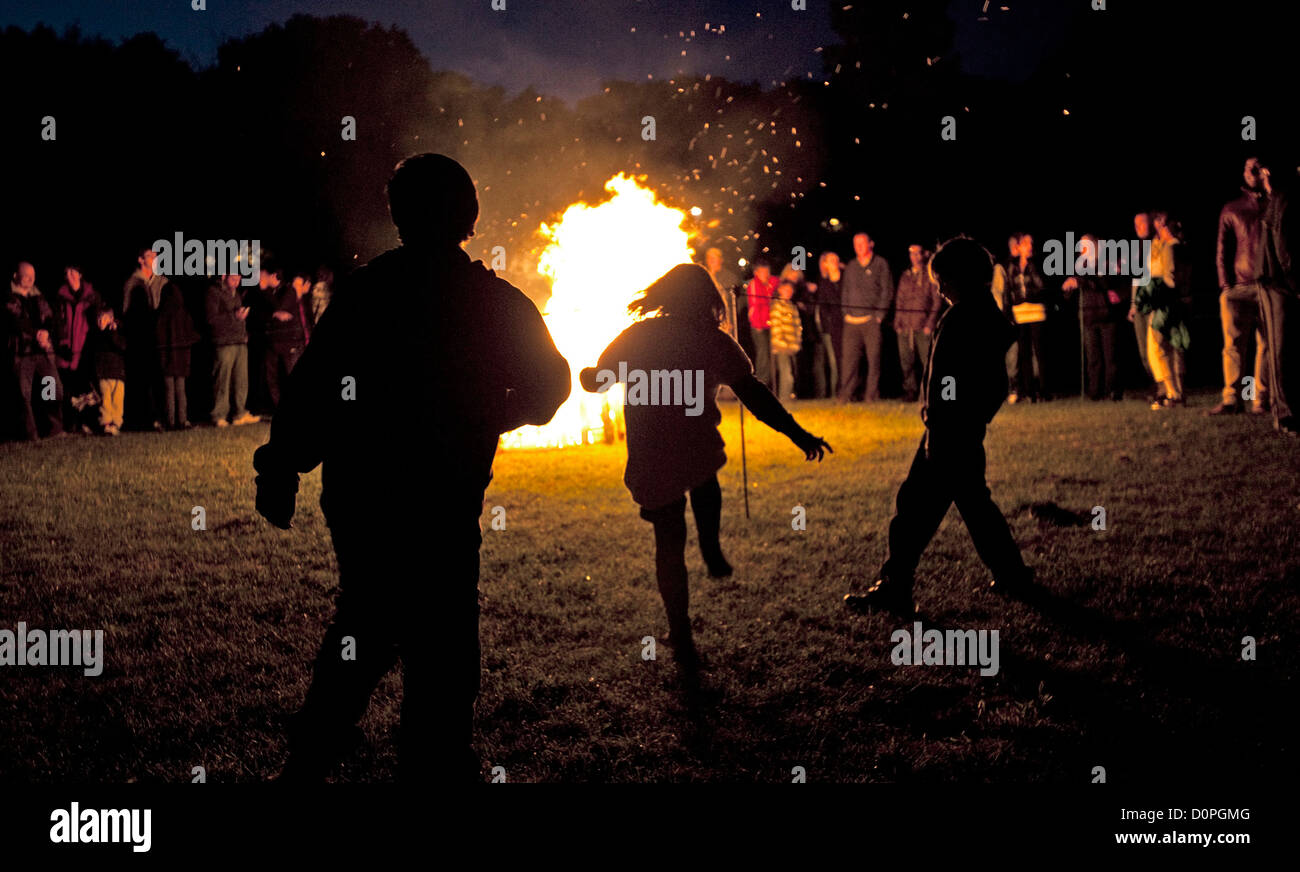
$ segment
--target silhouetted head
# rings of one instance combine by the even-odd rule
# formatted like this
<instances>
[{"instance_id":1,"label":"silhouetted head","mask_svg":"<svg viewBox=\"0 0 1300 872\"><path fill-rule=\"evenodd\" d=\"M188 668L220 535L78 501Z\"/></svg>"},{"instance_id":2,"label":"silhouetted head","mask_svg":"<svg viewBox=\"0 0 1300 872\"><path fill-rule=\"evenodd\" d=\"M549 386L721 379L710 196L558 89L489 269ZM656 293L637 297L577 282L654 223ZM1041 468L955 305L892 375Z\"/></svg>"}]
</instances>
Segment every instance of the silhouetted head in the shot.
<instances>
[{"instance_id":1,"label":"silhouetted head","mask_svg":"<svg viewBox=\"0 0 1300 872\"><path fill-rule=\"evenodd\" d=\"M697 264L680 264L671 269L645 289L641 296L629 303L627 310L638 317L656 313L678 317L688 320L700 321L717 326L725 315L724 303L707 270Z\"/></svg>"},{"instance_id":2,"label":"silhouetted head","mask_svg":"<svg viewBox=\"0 0 1300 872\"><path fill-rule=\"evenodd\" d=\"M321 265L317 270L315 277L316 282L319 283L331 284L335 278L333 272L329 267Z\"/></svg>"},{"instance_id":3,"label":"silhouetted head","mask_svg":"<svg viewBox=\"0 0 1300 872\"><path fill-rule=\"evenodd\" d=\"M457 161L440 154L426 153L409 157L398 164L386 187L391 217L404 244L459 244L472 236L479 213L479 207L475 187L468 173Z\"/></svg>"},{"instance_id":4,"label":"silhouetted head","mask_svg":"<svg viewBox=\"0 0 1300 872\"><path fill-rule=\"evenodd\" d=\"M939 287L942 295L955 304L968 297L978 298L980 291L990 302L992 298L988 291L991 284L993 272L993 257L982 245L966 237L957 237L942 244L930 260L929 267L930 277Z\"/></svg>"},{"instance_id":5,"label":"silhouetted head","mask_svg":"<svg viewBox=\"0 0 1300 872\"><path fill-rule=\"evenodd\" d=\"M83 276L81 268L75 264L69 264L65 266L65 279L69 287L75 290L80 288Z\"/></svg>"},{"instance_id":6,"label":"silhouetted head","mask_svg":"<svg viewBox=\"0 0 1300 872\"><path fill-rule=\"evenodd\" d=\"M183 301L182 293L178 285L169 281L163 287L160 294L160 308L168 308L181 305Z\"/></svg>"}]
</instances>

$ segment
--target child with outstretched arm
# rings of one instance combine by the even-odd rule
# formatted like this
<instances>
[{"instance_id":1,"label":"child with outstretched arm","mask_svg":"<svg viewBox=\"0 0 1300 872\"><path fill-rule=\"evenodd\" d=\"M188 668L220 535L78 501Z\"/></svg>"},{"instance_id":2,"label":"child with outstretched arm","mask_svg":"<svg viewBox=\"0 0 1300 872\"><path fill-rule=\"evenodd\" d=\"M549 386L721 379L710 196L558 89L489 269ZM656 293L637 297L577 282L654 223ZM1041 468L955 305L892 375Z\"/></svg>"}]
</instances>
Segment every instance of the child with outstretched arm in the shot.
<instances>
[{"instance_id":1,"label":"child with outstretched arm","mask_svg":"<svg viewBox=\"0 0 1300 872\"><path fill-rule=\"evenodd\" d=\"M718 328L724 316L723 305L708 272L698 265L678 265L652 284L627 308L637 316L646 316L619 335L601 355L596 367L583 369L579 378L586 391L602 392L621 380L628 385L625 401L628 459L624 482L640 507L640 516L654 525L657 583L665 605L674 657L690 670L699 665L688 616L685 504L689 492L702 555L711 576L722 577L733 572L720 547L721 490L716 475L727 459L718 427L722 417L715 400L719 385L726 384L757 418L791 439L808 460L821 460L830 445L800 427L767 387L755 377L751 363L734 339Z\"/></svg>"}]
</instances>

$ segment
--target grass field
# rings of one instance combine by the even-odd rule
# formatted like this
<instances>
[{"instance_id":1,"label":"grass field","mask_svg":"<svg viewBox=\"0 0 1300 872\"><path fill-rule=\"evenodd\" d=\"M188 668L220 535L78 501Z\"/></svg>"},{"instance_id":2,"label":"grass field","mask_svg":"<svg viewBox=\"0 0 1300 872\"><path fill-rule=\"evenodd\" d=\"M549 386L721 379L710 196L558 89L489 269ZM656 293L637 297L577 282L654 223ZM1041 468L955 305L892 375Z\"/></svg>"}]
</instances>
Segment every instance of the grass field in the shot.
<instances>
[{"instance_id":1,"label":"grass field","mask_svg":"<svg viewBox=\"0 0 1300 872\"><path fill-rule=\"evenodd\" d=\"M1105 766L1108 781L1260 782L1294 766L1294 735L1279 715L1295 698L1300 567L1300 446L1249 418L1207 419L1191 409L1155 414L1134 399L1117 405L1069 400L1003 408L988 434L990 484L1044 590L1028 603L995 598L954 509L918 573L917 603L926 626L999 629L1001 672L984 678L973 668L895 666L890 662L892 619L848 615L840 603L850 584L868 582L881 560L893 499L922 429L914 406L837 407L818 402L794 404L800 421L837 451L821 465L805 463L788 441L749 419L747 426L751 520L744 519L736 408L726 405L723 546L738 572L725 582L706 578L697 552L688 555L697 641L709 664L699 696L687 696L665 647L656 661L642 660L642 638L667 631L653 576L652 535L622 486L623 446L501 454L485 505L505 507L506 530L493 531L485 511L482 581L483 687L476 728L485 766L505 766L510 781L790 781L793 767L804 766L809 781L1090 782L1094 766ZM107 663L99 678L72 668L9 667L0 673L0 778L13 782L189 781L196 765L215 783L273 777L283 761L285 720L300 704L323 627L331 612L336 568L319 508L319 472L305 478L294 531L276 531L254 514L251 454L267 433L256 427L0 445L0 628L103 628ZM390 780L400 683L395 673L381 687L363 724L369 741L340 771L342 780ZM1258 659L1242 662L1242 638L1258 640ZM207 530L191 529L192 507L206 508ZM795 505L807 509L807 531L790 527ZM1107 530L1088 524L1097 505L1106 508Z\"/></svg>"}]
</instances>

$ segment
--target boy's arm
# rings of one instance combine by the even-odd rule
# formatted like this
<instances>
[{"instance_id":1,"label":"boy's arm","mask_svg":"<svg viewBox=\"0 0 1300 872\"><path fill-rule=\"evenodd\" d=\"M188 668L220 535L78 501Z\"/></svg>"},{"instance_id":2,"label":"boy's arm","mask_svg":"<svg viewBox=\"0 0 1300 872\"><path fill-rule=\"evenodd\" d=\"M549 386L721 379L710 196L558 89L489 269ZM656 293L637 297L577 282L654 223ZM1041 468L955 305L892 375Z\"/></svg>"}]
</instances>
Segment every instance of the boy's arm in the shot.
<instances>
[{"instance_id":1,"label":"boy's arm","mask_svg":"<svg viewBox=\"0 0 1300 872\"><path fill-rule=\"evenodd\" d=\"M525 425L546 425L572 392L571 372L568 362L557 350L552 337L535 305L520 291L511 287L509 291L512 309L505 314L510 319L509 330L514 365L508 377L507 391L498 432L504 433Z\"/></svg>"}]
</instances>

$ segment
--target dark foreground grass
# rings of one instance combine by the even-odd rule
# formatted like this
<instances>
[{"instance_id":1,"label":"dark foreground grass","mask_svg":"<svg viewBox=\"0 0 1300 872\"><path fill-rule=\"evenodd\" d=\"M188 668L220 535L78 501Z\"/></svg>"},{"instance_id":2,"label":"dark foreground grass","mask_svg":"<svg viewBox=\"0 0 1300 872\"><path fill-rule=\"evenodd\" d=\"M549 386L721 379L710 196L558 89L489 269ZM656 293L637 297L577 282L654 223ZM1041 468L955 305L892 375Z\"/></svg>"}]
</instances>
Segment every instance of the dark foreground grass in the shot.
<instances>
[{"instance_id":1,"label":"dark foreground grass","mask_svg":"<svg viewBox=\"0 0 1300 872\"><path fill-rule=\"evenodd\" d=\"M744 519L736 407L723 407L731 461L724 470L724 547L738 572L725 582L706 578L697 553L688 555L698 642L710 665L698 695L685 694L671 659L642 660L643 637L665 635L665 620L653 578L652 537L622 485L623 447L500 454L486 504L482 580L483 689L478 706L478 738L485 764L505 766L510 781L789 781L796 765L813 781L1091 781L1093 766L1105 766L1108 781L1260 782L1293 765L1294 738L1280 714L1294 700L1300 547L1300 449L1254 419L1207 419L1191 410L1154 414L1136 400L1115 405L1060 401L1004 409L989 432L990 484L1045 592L1028 604L995 598L954 509L928 552L918 578L918 605L926 627L998 629L1001 671L989 678L968 667L898 667L890 662L892 619L847 615L839 601L851 584L869 582L882 557L892 501L922 429L914 407L837 408L821 403L797 404L795 415L837 449L823 465L807 464L785 439L748 419L751 520ZM107 667L94 679L74 669L0 667L0 777L12 781L186 781L202 765L210 781L258 781L274 775L283 761L285 721L302 699L323 626L331 613L335 566L318 504L319 473L305 478L294 531L275 531L254 514L250 456L267 431L258 427L0 446L0 627L103 628ZM370 742L340 770L344 780L391 779L400 683L395 673L382 685L363 724ZM411 584L440 584L437 566L411 569ZM1242 638L1258 640L1258 660L1242 662ZM206 509L207 531L191 529L192 507ZM505 507L506 530L489 528L493 506ZM806 508L807 531L791 529L793 507ZM1104 533L1087 524L1098 504L1107 512Z\"/></svg>"}]
</instances>

